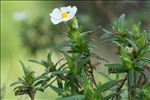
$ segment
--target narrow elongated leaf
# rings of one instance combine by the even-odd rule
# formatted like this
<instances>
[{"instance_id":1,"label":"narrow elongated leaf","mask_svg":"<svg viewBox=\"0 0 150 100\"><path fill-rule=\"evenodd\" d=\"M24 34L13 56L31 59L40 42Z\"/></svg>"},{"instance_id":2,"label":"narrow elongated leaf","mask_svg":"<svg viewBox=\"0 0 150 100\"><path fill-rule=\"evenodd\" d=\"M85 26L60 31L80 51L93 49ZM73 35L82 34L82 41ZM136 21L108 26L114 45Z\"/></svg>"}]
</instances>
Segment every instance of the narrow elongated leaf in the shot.
<instances>
[{"instance_id":1,"label":"narrow elongated leaf","mask_svg":"<svg viewBox=\"0 0 150 100\"><path fill-rule=\"evenodd\" d=\"M145 57L141 59L143 61L148 64L150 64L150 59Z\"/></svg>"},{"instance_id":2,"label":"narrow elongated leaf","mask_svg":"<svg viewBox=\"0 0 150 100\"><path fill-rule=\"evenodd\" d=\"M115 68L121 67L124 65L117 63L113 63L115 64L105 64L106 67L112 68L117 67Z\"/></svg>"},{"instance_id":3,"label":"narrow elongated leaf","mask_svg":"<svg viewBox=\"0 0 150 100\"><path fill-rule=\"evenodd\" d=\"M83 66L89 61L90 57L87 57L81 60L80 61L78 65L76 65L80 68L77 69L80 71L82 71Z\"/></svg>"},{"instance_id":4,"label":"narrow elongated leaf","mask_svg":"<svg viewBox=\"0 0 150 100\"><path fill-rule=\"evenodd\" d=\"M135 38L139 37L140 33L140 23L136 24L135 23L132 27L132 31L133 35Z\"/></svg>"},{"instance_id":5,"label":"narrow elongated leaf","mask_svg":"<svg viewBox=\"0 0 150 100\"><path fill-rule=\"evenodd\" d=\"M122 46L119 42L115 41L113 41L111 42L117 45L117 46L122 47Z\"/></svg>"},{"instance_id":6,"label":"narrow elongated leaf","mask_svg":"<svg viewBox=\"0 0 150 100\"><path fill-rule=\"evenodd\" d=\"M148 47L144 47L142 50L141 49L139 53L140 57L142 57L148 53L150 52L150 46L146 46Z\"/></svg>"},{"instance_id":7,"label":"narrow elongated leaf","mask_svg":"<svg viewBox=\"0 0 150 100\"><path fill-rule=\"evenodd\" d=\"M127 38L125 38L130 44L131 46L132 44L132 47L136 48L134 49L138 49L138 48L135 42Z\"/></svg>"},{"instance_id":8,"label":"narrow elongated leaf","mask_svg":"<svg viewBox=\"0 0 150 100\"><path fill-rule=\"evenodd\" d=\"M49 54L48 52L47 60L48 64L52 66L54 66L54 62L53 64L51 57L52 57L52 52L50 52Z\"/></svg>"},{"instance_id":9,"label":"narrow elongated leaf","mask_svg":"<svg viewBox=\"0 0 150 100\"><path fill-rule=\"evenodd\" d=\"M120 73L127 72L129 70L121 64L115 63L117 64L105 64L105 66L109 68L109 73Z\"/></svg>"},{"instance_id":10,"label":"narrow elongated leaf","mask_svg":"<svg viewBox=\"0 0 150 100\"><path fill-rule=\"evenodd\" d=\"M99 86L97 90L99 92L103 92L110 89L111 88L115 85L116 85L120 82L122 82L122 80L112 80L110 81L109 81Z\"/></svg>"},{"instance_id":11,"label":"narrow elongated leaf","mask_svg":"<svg viewBox=\"0 0 150 100\"><path fill-rule=\"evenodd\" d=\"M41 75L35 78L35 81L39 80L42 80L48 78L48 77L49 76Z\"/></svg>"},{"instance_id":12,"label":"narrow elongated leaf","mask_svg":"<svg viewBox=\"0 0 150 100\"><path fill-rule=\"evenodd\" d=\"M50 88L56 92L56 93L61 94L65 91L64 90L59 88L52 85L50 85Z\"/></svg>"},{"instance_id":13,"label":"narrow elongated leaf","mask_svg":"<svg viewBox=\"0 0 150 100\"><path fill-rule=\"evenodd\" d=\"M112 33L113 32L110 32L107 30L103 28L102 30L106 33L102 35L101 38L101 39L105 39L109 38L113 36Z\"/></svg>"},{"instance_id":14,"label":"narrow elongated leaf","mask_svg":"<svg viewBox=\"0 0 150 100\"><path fill-rule=\"evenodd\" d=\"M64 55L67 61L69 69L72 71L73 71L73 67L74 63L72 59L68 54L64 53Z\"/></svg>"},{"instance_id":15,"label":"narrow elongated leaf","mask_svg":"<svg viewBox=\"0 0 150 100\"><path fill-rule=\"evenodd\" d=\"M72 95L74 96L62 97L55 99L57 100L83 100L85 97L85 95Z\"/></svg>"},{"instance_id":16,"label":"narrow elongated leaf","mask_svg":"<svg viewBox=\"0 0 150 100\"><path fill-rule=\"evenodd\" d=\"M17 82L13 82L10 86L13 86L19 84L24 84L26 82L24 81L15 81Z\"/></svg>"},{"instance_id":17,"label":"narrow elongated leaf","mask_svg":"<svg viewBox=\"0 0 150 100\"><path fill-rule=\"evenodd\" d=\"M118 22L119 25L122 29L124 26L125 14L123 14L119 17Z\"/></svg>"},{"instance_id":18,"label":"narrow elongated leaf","mask_svg":"<svg viewBox=\"0 0 150 100\"><path fill-rule=\"evenodd\" d=\"M68 47L72 46L72 42L74 41L71 40L66 40L62 42L56 47L59 48Z\"/></svg>"},{"instance_id":19,"label":"narrow elongated leaf","mask_svg":"<svg viewBox=\"0 0 150 100\"><path fill-rule=\"evenodd\" d=\"M119 95L120 95L121 92L116 92L118 93L114 93L110 94L103 99L105 100L109 100L113 97Z\"/></svg>"},{"instance_id":20,"label":"narrow elongated leaf","mask_svg":"<svg viewBox=\"0 0 150 100\"><path fill-rule=\"evenodd\" d=\"M89 34L90 33L92 33L92 31L85 31L87 32L83 32L79 34L82 38L83 37Z\"/></svg>"},{"instance_id":21,"label":"narrow elongated leaf","mask_svg":"<svg viewBox=\"0 0 150 100\"><path fill-rule=\"evenodd\" d=\"M40 81L36 81L33 85L35 87L43 83L43 80L38 80Z\"/></svg>"},{"instance_id":22,"label":"narrow elongated leaf","mask_svg":"<svg viewBox=\"0 0 150 100\"><path fill-rule=\"evenodd\" d=\"M60 71L56 71L52 72L52 75L59 75L67 73L69 73L69 71L67 70L62 70Z\"/></svg>"},{"instance_id":23,"label":"narrow elongated leaf","mask_svg":"<svg viewBox=\"0 0 150 100\"><path fill-rule=\"evenodd\" d=\"M88 86L89 85L89 81L87 77L85 72L84 71L83 69L82 71L82 80L84 87Z\"/></svg>"},{"instance_id":24,"label":"narrow elongated leaf","mask_svg":"<svg viewBox=\"0 0 150 100\"><path fill-rule=\"evenodd\" d=\"M59 60L58 60L56 64L53 66L57 67L58 64L63 60L65 59L63 58Z\"/></svg>"},{"instance_id":25,"label":"narrow elongated leaf","mask_svg":"<svg viewBox=\"0 0 150 100\"><path fill-rule=\"evenodd\" d=\"M148 38L146 36L147 34L148 33L144 32L140 34L142 35L136 42L136 44L140 47L145 46L146 42L146 38Z\"/></svg>"},{"instance_id":26,"label":"narrow elongated leaf","mask_svg":"<svg viewBox=\"0 0 150 100\"><path fill-rule=\"evenodd\" d=\"M19 62L21 63L24 73L25 76L27 76L28 70L25 64L20 60Z\"/></svg>"},{"instance_id":27,"label":"narrow elongated leaf","mask_svg":"<svg viewBox=\"0 0 150 100\"><path fill-rule=\"evenodd\" d=\"M33 62L33 63L42 65L46 67L46 65L47 65L45 61L41 61L33 60L32 61L31 59L27 61Z\"/></svg>"},{"instance_id":28,"label":"narrow elongated leaf","mask_svg":"<svg viewBox=\"0 0 150 100\"><path fill-rule=\"evenodd\" d=\"M104 72L98 72L98 73L108 80L112 80L112 79L109 75Z\"/></svg>"}]
</instances>

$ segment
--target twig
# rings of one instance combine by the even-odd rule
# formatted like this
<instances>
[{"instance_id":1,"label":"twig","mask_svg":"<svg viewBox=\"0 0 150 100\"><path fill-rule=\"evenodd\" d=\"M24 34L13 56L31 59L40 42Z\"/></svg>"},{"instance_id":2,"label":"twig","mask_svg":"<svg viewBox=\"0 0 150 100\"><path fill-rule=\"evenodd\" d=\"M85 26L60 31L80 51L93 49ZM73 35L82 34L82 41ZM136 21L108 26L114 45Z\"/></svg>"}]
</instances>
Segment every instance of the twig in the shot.
<instances>
[{"instance_id":1,"label":"twig","mask_svg":"<svg viewBox=\"0 0 150 100\"><path fill-rule=\"evenodd\" d=\"M128 74L127 74L124 79L121 85L117 88L116 92L119 92L125 83L126 79L127 81ZM116 99L120 96L116 95L118 96L114 96L111 100L115 100L113 99L118 100Z\"/></svg>"}]
</instances>

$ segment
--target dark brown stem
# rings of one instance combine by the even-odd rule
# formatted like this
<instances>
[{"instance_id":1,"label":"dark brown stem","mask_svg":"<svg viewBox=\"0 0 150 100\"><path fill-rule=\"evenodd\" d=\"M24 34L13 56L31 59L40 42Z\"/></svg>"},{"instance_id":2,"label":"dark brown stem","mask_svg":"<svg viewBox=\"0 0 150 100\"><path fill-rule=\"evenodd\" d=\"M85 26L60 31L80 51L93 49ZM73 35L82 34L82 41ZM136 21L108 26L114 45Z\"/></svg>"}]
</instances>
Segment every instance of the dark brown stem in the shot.
<instances>
[{"instance_id":1,"label":"dark brown stem","mask_svg":"<svg viewBox=\"0 0 150 100\"><path fill-rule=\"evenodd\" d=\"M127 74L124 79L120 86L117 88L116 92L119 92L122 88L126 81L128 76L128 74ZM120 96L118 95L116 96L115 96L111 99L114 100L114 99L117 100L117 98Z\"/></svg>"},{"instance_id":2,"label":"dark brown stem","mask_svg":"<svg viewBox=\"0 0 150 100\"><path fill-rule=\"evenodd\" d=\"M29 97L32 99L30 100L35 100L35 93L33 91L29 91Z\"/></svg>"},{"instance_id":3,"label":"dark brown stem","mask_svg":"<svg viewBox=\"0 0 150 100\"><path fill-rule=\"evenodd\" d=\"M146 68L150 73L150 64L146 64L145 66L144 64L144 68Z\"/></svg>"},{"instance_id":4,"label":"dark brown stem","mask_svg":"<svg viewBox=\"0 0 150 100\"><path fill-rule=\"evenodd\" d=\"M97 88L97 86L93 73L93 71L95 67L92 65L90 59L89 62L88 62L90 66L90 71L89 72L91 75L91 82L92 80L94 84Z\"/></svg>"}]
</instances>

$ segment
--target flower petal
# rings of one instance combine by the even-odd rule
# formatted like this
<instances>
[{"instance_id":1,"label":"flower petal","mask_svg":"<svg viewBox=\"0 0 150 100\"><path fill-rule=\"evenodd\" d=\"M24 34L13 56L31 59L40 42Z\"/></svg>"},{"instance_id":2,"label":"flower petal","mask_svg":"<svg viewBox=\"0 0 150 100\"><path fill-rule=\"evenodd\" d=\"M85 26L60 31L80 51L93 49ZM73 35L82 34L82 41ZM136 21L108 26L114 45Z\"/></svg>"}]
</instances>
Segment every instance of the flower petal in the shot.
<instances>
[{"instance_id":1,"label":"flower petal","mask_svg":"<svg viewBox=\"0 0 150 100\"><path fill-rule=\"evenodd\" d=\"M66 22L73 18L75 15L77 11L77 7L76 6L70 7L72 6L68 6L66 7L61 7L60 10L57 8L56 8L52 11L53 12L49 14L51 18L51 20L53 24L57 24L63 21ZM60 15L64 12L68 13L68 15L65 19L63 16Z\"/></svg>"},{"instance_id":2,"label":"flower petal","mask_svg":"<svg viewBox=\"0 0 150 100\"><path fill-rule=\"evenodd\" d=\"M73 6L71 12L73 12L75 15L77 11L77 7L75 6Z\"/></svg>"},{"instance_id":3,"label":"flower petal","mask_svg":"<svg viewBox=\"0 0 150 100\"><path fill-rule=\"evenodd\" d=\"M58 19L51 18L51 20L54 25L58 24L63 20L58 20Z\"/></svg>"},{"instance_id":4,"label":"flower petal","mask_svg":"<svg viewBox=\"0 0 150 100\"><path fill-rule=\"evenodd\" d=\"M75 15L77 11L77 7L75 6L73 6L69 14L69 19L72 19Z\"/></svg>"},{"instance_id":5,"label":"flower petal","mask_svg":"<svg viewBox=\"0 0 150 100\"><path fill-rule=\"evenodd\" d=\"M60 8L61 12L70 12L71 10L71 6L66 6L68 7L62 7Z\"/></svg>"},{"instance_id":6,"label":"flower petal","mask_svg":"<svg viewBox=\"0 0 150 100\"><path fill-rule=\"evenodd\" d=\"M53 12L49 14L50 16L51 17L55 19L60 19L61 17L61 11L57 8L56 8L52 11Z\"/></svg>"}]
</instances>

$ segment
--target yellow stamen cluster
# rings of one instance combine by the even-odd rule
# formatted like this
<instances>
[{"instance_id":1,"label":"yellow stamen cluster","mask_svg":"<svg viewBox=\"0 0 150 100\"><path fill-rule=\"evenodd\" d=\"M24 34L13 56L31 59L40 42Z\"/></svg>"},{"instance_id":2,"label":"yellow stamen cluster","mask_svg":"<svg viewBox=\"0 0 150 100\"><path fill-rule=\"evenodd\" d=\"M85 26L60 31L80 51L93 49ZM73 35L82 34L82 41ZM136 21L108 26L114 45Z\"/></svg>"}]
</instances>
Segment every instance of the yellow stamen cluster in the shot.
<instances>
[{"instance_id":1,"label":"yellow stamen cluster","mask_svg":"<svg viewBox=\"0 0 150 100\"><path fill-rule=\"evenodd\" d=\"M66 12L62 12L61 15L62 18L67 18L68 17L68 13Z\"/></svg>"}]
</instances>

